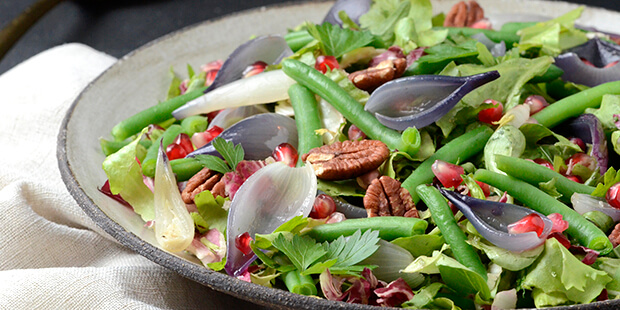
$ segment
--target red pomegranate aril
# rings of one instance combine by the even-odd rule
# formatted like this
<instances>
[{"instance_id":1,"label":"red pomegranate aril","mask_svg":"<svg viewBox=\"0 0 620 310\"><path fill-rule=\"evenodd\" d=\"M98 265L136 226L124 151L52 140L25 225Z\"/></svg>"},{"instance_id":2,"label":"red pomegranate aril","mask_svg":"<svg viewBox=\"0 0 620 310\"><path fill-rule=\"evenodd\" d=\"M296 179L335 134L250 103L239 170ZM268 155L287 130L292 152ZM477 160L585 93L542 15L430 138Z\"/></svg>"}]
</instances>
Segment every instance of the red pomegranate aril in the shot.
<instances>
[{"instance_id":1,"label":"red pomegranate aril","mask_svg":"<svg viewBox=\"0 0 620 310\"><path fill-rule=\"evenodd\" d=\"M595 65L586 59L584 58L580 58L583 63L587 65L592 67L596 67Z\"/></svg>"},{"instance_id":2,"label":"red pomegranate aril","mask_svg":"<svg viewBox=\"0 0 620 310\"><path fill-rule=\"evenodd\" d=\"M268 64L262 61L258 61L253 64L249 66L244 70L242 74L243 78L247 78L258 74L263 72L267 66Z\"/></svg>"},{"instance_id":3,"label":"red pomegranate aril","mask_svg":"<svg viewBox=\"0 0 620 310\"><path fill-rule=\"evenodd\" d=\"M575 165L579 164L591 170L595 170L597 165L597 161L591 156L585 153L576 153L566 160L565 162L567 166L567 170L566 174L568 175L572 174L572 171Z\"/></svg>"},{"instance_id":4,"label":"red pomegranate aril","mask_svg":"<svg viewBox=\"0 0 620 310\"><path fill-rule=\"evenodd\" d=\"M175 139L173 143L179 145L188 153L192 152L194 149L194 147L188 135L184 133L180 133Z\"/></svg>"},{"instance_id":5,"label":"red pomegranate aril","mask_svg":"<svg viewBox=\"0 0 620 310\"><path fill-rule=\"evenodd\" d=\"M469 26L470 28L481 29L492 29L492 24L486 17L475 22Z\"/></svg>"},{"instance_id":6,"label":"red pomegranate aril","mask_svg":"<svg viewBox=\"0 0 620 310\"><path fill-rule=\"evenodd\" d=\"M333 214L336 210L336 205L332 197L325 194L321 194L316 197L311 211L309 217L316 219L323 219L328 217Z\"/></svg>"},{"instance_id":7,"label":"red pomegranate aril","mask_svg":"<svg viewBox=\"0 0 620 310\"><path fill-rule=\"evenodd\" d=\"M207 144L219 135L224 130L220 127L218 126L214 126L203 132L199 132L195 133L194 134L191 138L191 141L196 148L199 148Z\"/></svg>"},{"instance_id":8,"label":"red pomegranate aril","mask_svg":"<svg viewBox=\"0 0 620 310\"><path fill-rule=\"evenodd\" d=\"M532 231L537 233L538 237L541 236L544 229L544 221L539 215L535 213L531 213L520 220L507 226L507 229L509 233L517 234L530 232Z\"/></svg>"},{"instance_id":9,"label":"red pomegranate aril","mask_svg":"<svg viewBox=\"0 0 620 310\"><path fill-rule=\"evenodd\" d=\"M554 238L560 242L565 248L570 249L571 245L570 241L568 239L564 234L557 232L552 232L547 238L547 239L552 238Z\"/></svg>"},{"instance_id":10,"label":"red pomegranate aril","mask_svg":"<svg viewBox=\"0 0 620 310\"><path fill-rule=\"evenodd\" d=\"M171 144L167 146L166 150L166 154L169 160L173 160L183 158L188 154L186 150L181 146L177 144Z\"/></svg>"},{"instance_id":11,"label":"red pomegranate aril","mask_svg":"<svg viewBox=\"0 0 620 310\"><path fill-rule=\"evenodd\" d=\"M554 170L553 164L549 161L541 158L536 158L538 159L534 159L533 162L540 165L548 168L552 170Z\"/></svg>"},{"instance_id":12,"label":"red pomegranate aril","mask_svg":"<svg viewBox=\"0 0 620 310\"><path fill-rule=\"evenodd\" d=\"M484 101L485 104L492 104L497 106L495 107L489 108L482 110L478 113L478 119L482 122L486 123L491 124L500 120L502 116L503 112L503 106L500 102L490 99Z\"/></svg>"},{"instance_id":13,"label":"red pomegranate aril","mask_svg":"<svg viewBox=\"0 0 620 310\"><path fill-rule=\"evenodd\" d=\"M221 110L217 110L217 111L210 112L206 114L207 119L210 124L216 116L221 112Z\"/></svg>"},{"instance_id":14,"label":"red pomegranate aril","mask_svg":"<svg viewBox=\"0 0 620 310\"><path fill-rule=\"evenodd\" d=\"M475 182L479 185L483 192L486 198L487 197L490 195L490 186L488 184L478 181Z\"/></svg>"},{"instance_id":15,"label":"red pomegranate aril","mask_svg":"<svg viewBox=\"0 0 620 310\"><path fill-rule=\"evenodd\" d=\"M619 209L620 209L620 183L616 183L610 187L606 193L606 199L609 204L613 207Z\"/></svg>"},{"instance_id":16,"label":"red pomegranate aril","mask_svg":"<svg viewBox=\"0 0 620 310\"><path fill-rule=\"evenodd\" d=\"M609 63L602 68L609 68L614 66L618 64L620 61L616 60L618 61L616 61Z\"/></svg>"},{"instance_id":17,"label":"red pomegranate aril","mask_svg":"<svg viewBox=\"0 0 620 310\"><path fill-rule=\"evenodd\" d=\"M434 174L444 187L448 188L457 186L461 184L463 180L461 175L465 173L463 167L440 160L437 160L432 164L431 168Z\"/></svg>"},{"instance_id":18,"label":"red pomegranate aril","mask_svg":"<svg viewBox=\"0 0 620 310\"><path fill-rule=\"evenodd\" d=\"M567 221L563 220L563 216L561 214L557 213L552 213L547 216L552 222L553 223L551 232L558 232L560 233L564 231L569 227L569 223Z\"/></svg>"},{"instance_id":19,"label":"red pomegranate aril","mask_svg":"<svg viewBox=\"0 0 620 310\"><path fill-rule=\"evenodd\" d=\"M277 161L281 161L285 163L291 167L295 167L298 159L298 153L296 149L291 144L287 143L282 143L275 148L271 156Z\"/></svg>"},{"instance_id":20,"label":"red pomegranate aril","mask_svg":"<svg viewBox=\"0 0 620 310\"><path fill-rule=\"evenodd\" d=\"M249 255L253 252L250 246L250 242L253 240L248 232L245 232L235 237L235 247L239 250L245 255Z\"/></svg>"},{"instance_id":21,"label":"red pomegranate aril","mask_svg":"<svg viewBox=\"0 0 620 310\"><path fill-rule=\"evenodd\" d=\"M544 97L537 95L530 95L525 99L524 104L530 106L530 116L533 115L538 112L547 107L549 104Z\"/></svg>"},{"instance_id":22,"label":"red pomegranate aril","mask_svg":"<svg viewBox=\"0 0 620 310\"><path fill-rule=\"evenodd\" d=\"M573 137L569 139L570 142L579 146L582 151L582 152L586 152L587 148L585 143L582 139L575 137Z\"/></svg>"},{"instance_id":23,"label":"red pomegranate aril","mask_svg":"<svg viewBox=\"0 0 620 310\"><path fill-rule=\"evenodd\" d=\"M566 179L567 178L572 181L579 183L583 183L583 182L579 176L571 175L566 175Z\"/></svg>"},{"instance_id":24,"label":"red pomegranate aril","mask_svg":"<svg viewBox=\"0 0 620 310\"><path fill-rule=\"evenodd\" d=\"M219 60L215 61L213 61L206 64L201 67L201 70L205 72L206 73L205 80L205 86L210 86L213 82L219 71L219 70L223 64L223 61Z\"/></svg>"},{"instance_id":25,"label":"red pomegranate aril","mask_svg":"<svg viewBox=\"0 0 620 310\"><path fill-rule=\"evenodd\" d=\"M336 58L333 56L327 56L321 55L317 57L315 65L315 69L323 73L327 73L327 70L331 70L340 68Z\"/></svg>"},{"instance_id":26,"label":"red pomegranate aril","mask_svg":"<svg viewBox=\"0 0 620 310\"><path fill-rule=\"evenodd\" d=\"M361 140L366 139L367 135L356 126L355 125L351 125L349 128L347 133L349 140L357 141Z\"/></svg>"}]
</instances>

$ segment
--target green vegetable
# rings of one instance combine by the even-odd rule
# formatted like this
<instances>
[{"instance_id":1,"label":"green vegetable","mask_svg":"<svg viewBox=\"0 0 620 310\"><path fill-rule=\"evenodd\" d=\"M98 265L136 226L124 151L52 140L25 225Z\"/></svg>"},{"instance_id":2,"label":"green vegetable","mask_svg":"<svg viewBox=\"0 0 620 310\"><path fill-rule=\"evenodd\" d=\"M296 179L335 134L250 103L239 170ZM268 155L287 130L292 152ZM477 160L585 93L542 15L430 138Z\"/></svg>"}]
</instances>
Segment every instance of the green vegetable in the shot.
<instances>
[{"instance_id":1,"label":"green vegetable","mask_svg":"<svg viewBox=\"0 0 620 310\"><path fill-rule=\"evenodd\" d=\"M287 288L290 291L297 294L306 295L317 295L317 290L314 281L311 276L307 275L302 275L298 270L295 270L288 272L284 275L283 280Z\"/></svg>"},{"instance_id":2,"label":"green vegetable","mask_svg":"<svg viewBox=\"0 0 620 310\"><path fill-rule=\"evenodd\" d=\"M408 190L411 195L414 202L418 202L419 198L415 189L419 185L429 183L433 180L434 175L431 169L432 164L437 160L441 160L452 163L462 162L483 150L484 146L489 138L492 134L493 130L485 126L481 126L462 135L449 142L438 150L431 156L427 159L417 168L413 172L402 184L402 187ZM462 146L467 145L467 147Z\"/></svg>"},{"instance_id":3,"label":"green vegetable","mask_svg":"<svg viewBox=\"0 0 620 310\"><path fill-rule=\"evenodd\" d=\"M206 131L208 124L208 120L205 116L195 115L186 118L181 121L181 126L184 132L191 138L194 133Z\"/></svg>"},{"instance_id":4,"label":"green vegetable","mask_svg":"<svg viewBox=\"0 0 620 310\"><path fill-rule=\"evenodd\" d=\"M135 140L118 151L105 159L102 165L103 169L108 177L111 194L118 194L133 207L134 212L140 215L144 221L148 221L153 220L155 216L154 209L154 196L152 191L144 184L141 170L136 158L143 159L146 151L144 147L139 144L143 134L140 134Z\"/></svg>"},{"instance_id":5,"label":"green vegetable","mask_svg":"<svg viewBox=\"0 0 620 310\"><path fill-rule=\"evenodd\" d=\"M182 128L179 124L174 124L169 127L164 132L149 148L147 152L146 156L142 162L142 172L145 176L152 177L155 175L155 170L158 151L161 143L165 151L167 146L174 142L177 136L183 132Z\"/></svg>"},{"instance_id":6,"label":"green vegetable","mask_svg":"<svg viewBox=\"0 0 620 310\"><path fill-rule=\"evenodd\" d=\"M583 214L584 218L585 218L593 223L598 227L604 232L608 232L615 224L614 220L611 217L604 213L599 211L591 211Z\"/></svg>"},{"instance_id":7,"label":"green vegetable","mask_svg":"<svg viewBox=\"0 0 620 310\"><path fill-rule=\"evenodd\" d=\"M497 129L489 139L484 148L484 161L486 169L496 172L500 172L497 166L496 158L503 155L513 157L519 157L525 151L526 140L522 132L512 125L506 125Z\"/></svg>"},{"instance_id":8,"label":"green vegetable","mask_svg":"<svg viewBox=\"0 0 620 310\"><path fill-rule=\"evenodd\" d=\"M498 43L504 41L508 50L515 44L519 42L520 37L514 33L506 31L497 31L489 29L482 29L466 27L436 27L433 29L447 29L450 35L461 34L469 37L476 34L481 33L485 35L490 40Z\"/></svg>"},{"instance_id":9,"label":"green vegetable","mask_svg":"<svg viewBox=\"0 0 620 310\"><path fill-rule=\"evenodd\" d=\"M408 67L404 75L413 75L432 74L441 70L452 61L458 61L467 59L479 55L476 46L477 41L473 40L468 40L459 44L455 44L447 42L425 49L424 51L427 55L421 57Z\"/></svg>"},{"instance_id":10,"label":"green vegetable","mask_svg":"<svg viewBox=\"0 0 620 310\"><path fill-rule=\"evenodd\" d=\"M418 141L412 141L408 139L410 131L415 129L406 129L402 136L396 131L386 127L382 124L371 114L363 109L362 105L354 99L334 82L318 71L294 59L286 59L282 61L282 70L289 76L300 84L306 87L323 98L331 104L351 122L359 128L372 139L379 140L383 142L392 149L399 149L413 155L417 152L417 149L411 145Z\"/></svg>"},{"instance_id":11,"label":"green vegetable","mask_svg":"<svg viewBox=\"0 0 620 310\"><path fill-rule=\"evenodd\" d=\"M344 29L336 25L333 25L329 23L324 23L321 25L308 24L307 32L319 42L320 49L324 52L325 55L330 55L339 58L346 53L355 49L366 46L373 41L373 35L367 31L356 31L348 29Z\"/></svg>"},{"instance_id":12,"label":"green vegetable","mask_svg":"<svg viewBox=\"0 0 620 310\"><path fill-rule=\"evenodd\" d=\"M597 270L589 266L584 264L572 254L555 238L550 238L546 240L544 253L528 270L521 283L522 287L533 291L533 296L536 307L544 307L562 305L570 303L588 303L593 301L601 292L605 285L612 280L605 272Z\"/></svg>"},{"instance_id":13,"label":"green vegetable","mask_svg":"<svg viewBox=\"0 0 620 310\"><path fill-rule=\"evenodd\" d=\"M325 255L327 252L322 245L311 238L307 236L301 236L296 234L292 235L292 239L288 240L283 234L279 234L272 242L273 246L287 256L296 269L300 271L300 272L305 270L316 261Z\"/></svg>"},{"instance_id":14,"label":"green vegetable","mask_svg":"<svg viewBox=\"0 0 620 310\"><path fill-rule=\"evenodd\" d=\"M444 239L450 246L457 261L473 271L482 277L486 281L487 277L486 268L475 251L472 246L467 243L467 237L458 225L450 208L446 200L436 188L423 185L419 185L415 190L431 212L431 216L443 235Z\"/></svg>"},{"instance_id":15,"label":"green vegetable","mask_svg":"<svg viewBox=\"0 0 620 310\"><path fill-rule=\"evenodd\" d=\"M424 234L426 235L416 235L408 237L403 237L395 239L390 242L401 247L408 251L415 257L422 256L422 255L427 256L431 255L433 251L440 249L445 242L442 236L438 235Z\"/></svg>"},{"instance_id":16,"label":"green vegetable","mask_svg":"<svg viewBox=\"0 0 620 310\"><path fill-rule=\"evenodd\" d=\"M587 108L599 108L603 96L607 94L620 95L620 81L615 81L602 84L592 88L584 90L573 95L564 98L550 105L532 116L539 124L551 128L572 117L576 117L584 113Z\"/></svg>"},{"instance_id":17,"label":"green vegetable","mask_svg":"<svg viewBox=\"0 0 620 310\"><path fill-rule=\"evenodd\" d=\"M176 175L178 183L179 182L190 180L189 179L203 168L203 166L199 161L194 158L183 158L179 159L175 159L170 161L173 172Z\"/></svg>"},{"instance_id":18,"label":"green vegetable","mask_svg":"<svg viewBox=\"0 0 620 310\"><path fill-rule=\"evenodd\" d=\"M288 92L295 114L295 118L298 134L298 154L306 154L312 149L323 145L322 137L317 134L316 131L321 128L321 121L319 117L319 112L317 108L317 103L314 94L305 87L298 84L294 84L289 88ZM303 162L300 155L297 165L299 166L303 164Z\"/></svg>"},{"instance_id":19,"label":"green vegetable","mask_svg":"<svg viewBox=\"0 0 620 310\"><path fill-rule=\"evenodd\" d=\"M613 248L611 243L605 234L597 227L572 209L543 192L537 188L525 182L510 176L503 175L482 169L478 169L474 176L476 180L486 183L499 189L505 191L532 209L546 215L553 213L558 213L562 215L564 220L570 224L566 232L579 241L582 245L600 252L604 255L610 252Z\"/></svg>"},{"instance_id":20,"label":"green vegetable","mask_svg":"<svg viewBox=\"0 0 620 310\"><path fill-rule=\"evenodd\" d=\"M142 111L122 121L113 127L111 134L118 141L122 141L135 134L140 132L143 128L151 124L156 124L172 118L172 112L186 103L194 99L203 95L206 87L201 88L163 102Z\"/></svg>"},{"instance_id":21,"label":"green vegetable","mask_svg":"<svg viewBox=\"0 0 620 310\"><path fill-rule=\"evenodd\" d=\"M518 271L524 269L534 263L543 251L544 247L539 246L532 249L520 252L515 252L504 249L491 244L487 241L476 236L474 237L470 237L469 242L471 245L480 250L494 263L507 270L514 271Z\"/></svg>"},{"instance_id":22,"label":"green vegetable","mask_svg":"<svg viewBox=\"0 0 620 310\"><path fill-rule=\"evenodd\" d=\"M609 168L606 172L603 177L603 182L597 185L597 186L591 194L593 196L600 197L604 197L609 189L615 184L620 182L620 174L613 167L609 167Z\"/></svg>"},{"instance_id":23,"label":"green vegetable","mask_svg":"<svg viewBox=\"0 0 620 310\"><path fill-rule=\"evenodd\" d=\"M536 84L539 83L545 83L550 82L559 78L564 74L564 71L555 65L551 64L545 73L541 75L535 76L531 79L530 79L528 83Z\"/></svg>"},{"instance_id":24,"label":"green vegetable","mask_svg":"<svg viewBox=\"0 0 620 310\"><path fill-rule=\"evenodd\" d=\"M602 124L606 132L618 129L615 124L617 118L613 115L620 115L620 95L603 95L599 109L587 108L584 113L594 114L598 118Z\"/></svg>"},{"instance_id":25,"label":"green vegetable","mask_svg":"<svg viewBox=\"0 0 620 310\"><path fill-rule=\"evenodd\" d=\"M122 148L123 147L131 143L131 141L112 141L101 138L100 139L100 145L101 149L105 156L108 156L116 152ZM152 141L144 139L139 141L139 144L143 146L143 147L147 149L152 145Z\"/></svg>"},{"instance_id":26,"label":"green vegetable","mask_svg":"<svg viewBox=\"0 0 620 310\"><path fill-rule=\"evenodd\" d=\"M241 144L234 145L231 141L227 141L220 137L216 137L212 142L213 147L217 150L224 159L225 160L213 155L196 155L195 158L204 166L210 169L224 174L227 172L235 171L237 164L244 159L245 154Z\"/></svg>"},{"instance_id":27,"label":"green vegetable","mask_svg":"<svg viewBox=\"0 0 620 310\"><path fill-rule=\"evenodd\" d=\"M227 199L220 196L214 197L210 191L206 190L201 192L194 197L194 202L198 211L197 214L203 219L202 224L207 226L201 229L212 229L214 228L223 233L226 231L228 214L227 210L223 208L224 204Z\"/></svg>"},{"instance_id":28,"label":"green vegetable","mask_svg":"<svg viewBox=\"0 0 620 310\"><path fill-rule=\"evenodd\" d=\"M380 238L389 241L393 240L397 238L423 234L429 224L425 221L417 218L411 218L391 216L383 216L381 217L362 218L356 219L350 219L337 223L333 223L316 226L309 231L308 235L317 240L322 241L327 241L334 240L342 236L349 236L353 234L358 230L365 231L369 230L378 231Z\"/></svg>"},{"instance_id":29,"label":"green vegetable","mask_svg":"<svg viewBox=\"0 0 620 310\"><path fill-rule=\"evenodd\" d=\"M306 30L300 30L298 31L294 31L287 33L284 37L288 45L294 53L296 52L314 40L315 40L313 36Z\"/></svg>"},{"instance_id":30,"label":"green vegetable","mask_svg":"<svg viewBox=\"0 0 620 310\"><path fill-rule=\"evenodd\" d=\"M497 168L511 176L522 180L534 186L538 186L539 183L552 181L552 179L556 179L555 187L563 196L569 198L575 193L592 194L594 188L571 180L553 170L530 161L518 158L499 155L495 157L495 161Z\"/></svg>"}]
</instances>

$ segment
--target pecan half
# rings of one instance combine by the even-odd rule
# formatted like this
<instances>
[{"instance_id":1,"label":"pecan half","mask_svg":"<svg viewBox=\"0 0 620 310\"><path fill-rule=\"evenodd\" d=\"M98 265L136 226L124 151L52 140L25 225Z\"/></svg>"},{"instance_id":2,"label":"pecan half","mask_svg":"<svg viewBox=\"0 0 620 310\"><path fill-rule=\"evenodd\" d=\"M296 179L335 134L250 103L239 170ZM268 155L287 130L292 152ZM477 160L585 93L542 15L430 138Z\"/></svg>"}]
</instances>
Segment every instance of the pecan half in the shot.
<instances>
[{"instance_id":1,"label":"pecan half","mask_svg":"<svg viewBox=\"0 0 620 310\"><path fill-rule=\"evenodd\" d=\"M609 239L612 243L615 249L619 244L620 246L620 223L617 223L612 232L610 233L609 238Z\"/></svg>"},{"instance_id":2,"label":"pecan half","mask_svg":"<svg viewBox=\"0 0 620 310\"><path fill-rule=\"evenodd\" d=\"M401 76L405 71L407 66L405 58L390 58L380 62L378 65L362 70L351 73L348 77L357 88L370 92L377 88L383 84Z\"/></svg>"},{"instance_id":3,"label":"pecan half","mask_svg":"<svg viewBox=\"0 0 620 310\"><path fill-rule=\"evenodd\" d=\"M328 180L343 180L357 177L378 168L389 156L389 149L383 142L375 140L366 140L354 141L348 140L343 142L338 142L312 149L306 154L302 155L302 160L310 163L315 171L317 178Z\"/></svg>"},{"instance_id":4,"label":"pecan half","mask_svg":"<svg viewBox=\"0 0 620 310\"><path fill-rule=\"evenodd\" d=\"M367 211L368 217L385 216L397 216L414 217L419 218L418 212L408 190L402 187L400 182L388 176L382 176L381 178L373 180L371 184L368 188L366 194L363 199L364 206Z\"/></svg>"},{"instance_id":5,"label":"pecan half","mask_svg":"<svg viewBox=\"0 0 620 310\"><path fill-rule=\"evenodd\" d=\"M450 11L448 12L444 21L444 26L449 27L468 27L472 25L478 21L484 18L484 11L476 1L470 1L466 4L464 1L460 1L452 7Z\"/></svg>"},{"instance_id":6,"label":"pecan half","mask_svg":"<svg viewBox=\"0 0 620 310\"><path fill-rule=\"evenodd\" d=\"M186 186L183 190L181 194L182 199L186 203L194 203L194 197L199 193L205 190L211 190L214 196L224 196L223 185L221 183L219 191L216 186L219 182L222 175L219 173L211 170L207 168L203 168L202 170L189 179Z\"/></svg>"}]
</instances>

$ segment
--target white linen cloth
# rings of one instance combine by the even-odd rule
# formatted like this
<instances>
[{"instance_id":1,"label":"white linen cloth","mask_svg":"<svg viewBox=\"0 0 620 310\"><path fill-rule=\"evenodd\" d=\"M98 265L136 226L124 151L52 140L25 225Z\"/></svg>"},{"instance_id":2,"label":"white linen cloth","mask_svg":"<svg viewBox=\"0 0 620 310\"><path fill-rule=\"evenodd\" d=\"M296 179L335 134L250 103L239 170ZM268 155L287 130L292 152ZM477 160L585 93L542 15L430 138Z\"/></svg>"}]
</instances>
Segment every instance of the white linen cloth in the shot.
<instances>
[{"instance_id":1,"label":"white linen cloth","mask_svg":"<svg viewBox=\"0 0 620 310\"><path fill-rule=\"evenodd\" d=\"M233 303L244 308L244 303L213 291L154 263L124 247L96 226L71 197L61 179L56 157L57 135L62 121L68 108L83 88L117 60L82 44L72 43L53 48L33 57L0 76L0 304L0 309L220 309Z\"/></svg>"}]
</instances>

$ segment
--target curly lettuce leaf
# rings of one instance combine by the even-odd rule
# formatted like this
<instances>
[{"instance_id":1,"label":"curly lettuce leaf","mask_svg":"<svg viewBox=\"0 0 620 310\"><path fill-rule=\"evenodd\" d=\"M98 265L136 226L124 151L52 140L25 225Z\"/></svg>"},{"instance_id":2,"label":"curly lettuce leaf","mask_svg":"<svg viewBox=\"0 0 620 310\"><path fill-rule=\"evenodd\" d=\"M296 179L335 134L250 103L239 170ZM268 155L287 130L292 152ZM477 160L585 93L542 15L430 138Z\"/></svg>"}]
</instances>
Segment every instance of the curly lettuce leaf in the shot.
<instances>
[{"instance_id":1,"label":"curly lettuce leaf","mask_svg":"<svg viewBox=\"0 0 620 310\"><path fill-rule=\"evenodd\" d=\"M474 247L485 253L490 260L494 263L507 270L514 271L518 271L526 268L533 264L543 251L544 247L540 246L533 249L521 252L515 252L504 249L491 244L477 236L470 236L469 243Z\"/></svg>"},{"instance_id":2,"label":"curly lettuce leaf","mask_svg":"<svg viewBox=\"0 0 620 310\"><path fill-rule=\"evenodd\" d=\"M149 221L154 219L154 196L152 191L144 184L142 170L139 163L136 159L142 160L146 154L146 150L139 142L146 131L146 127L136 139L113 154L109 155L104 161L102 166L109 180L110 190L114 195L118 194L133 207L134 211L141 216L144 221Z\"/></svg>"},{"instance_id":3,"label":"curly lettuce leaf","mask_svg":"<svg viewBox=\"0 0 620 310\"><path fill-rule=\"evenodd\" d=\"M408 16L409 10L411 5L409 1L393 0L380 0L378 1L374 1L368 12L359 18L361 29L367 29L374 35L378 36L386 43L394 41L394 29L399 20Z\"/></svg>"},{"instance_id":4,"label":"curly lettuce leaf","mask_svg":"<svg viewBox=\"0 0 620 310\"><path fill-rule=\"evenodd\" d=\"M605 131L607 132L612 131L617 129L616 124L616 119L617 119L614 115L620 115L620 95L613 95L607 94L602 97L600 108L596 109L592 108L585 109L585 113L590 113L596 116L601 122Z\"/></svg>"},{"instance_id":5,"label":"curly lettuce leaf","mask_svg":"<svg viewBox=\"0 0 620 310\"><path fill-rule=\"evenodd\" d=\"M584 264L572 254L555 238L551 238L546 240L544 252L535 263L528 269L526 274L521 283L521 287L532 290L532 293L536 307L543 307L577 303L582 304L589 303L595 299L612 279L606 272L598 270Z\"/></svg>"},{"instance_id":6,"label":"curly lettuce leaf","mask_svg":"<svg viewBox=\"0 0 620 310\"><path fill-rule=\"evenodd\" d=\"M228 199L220 196L214 197L210 191L206 190L196 195L194 199L198 212L192 212L191 214L194 219L200 217L199 221L194 223L198 226L202 227L205 229L212 229L214 228L221 232L225 232L227 225L228 210L224 209L223 206Z\"/></svg>"}]
</instances>

